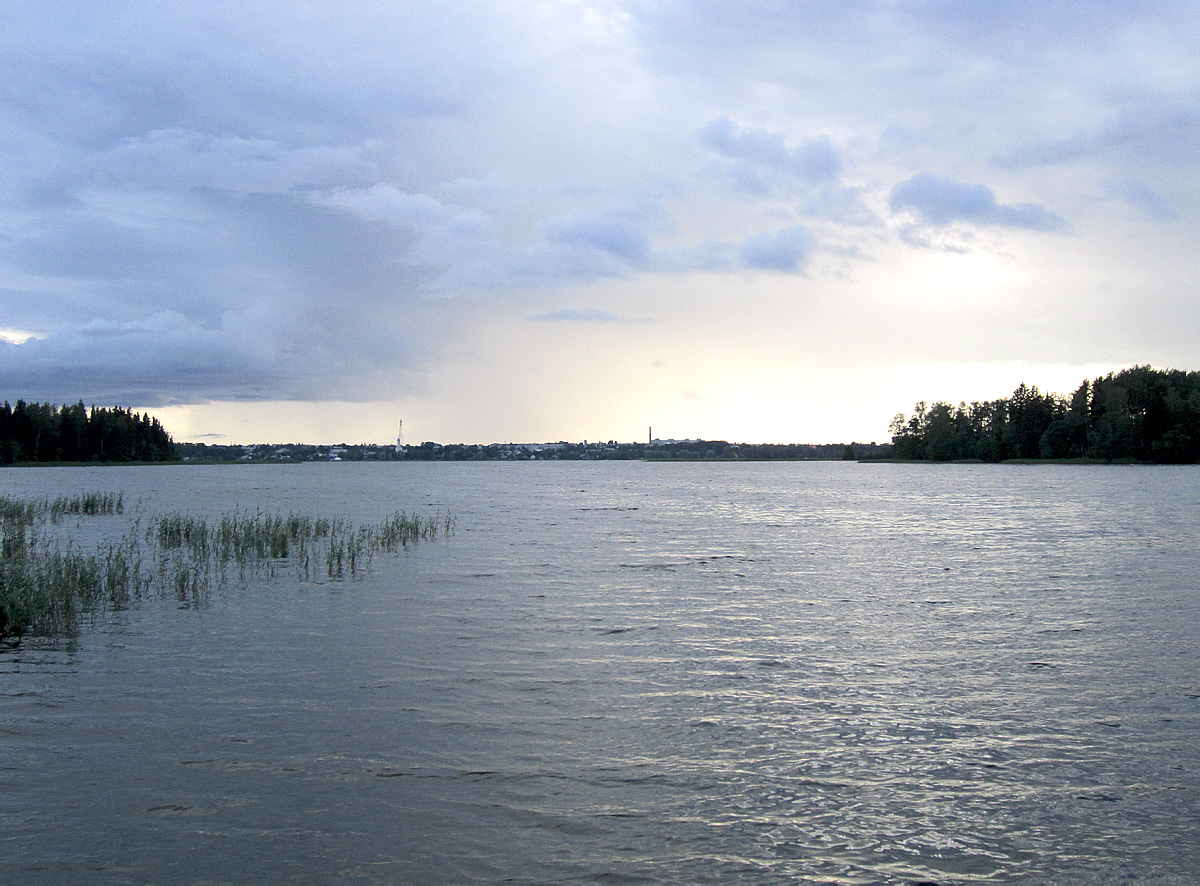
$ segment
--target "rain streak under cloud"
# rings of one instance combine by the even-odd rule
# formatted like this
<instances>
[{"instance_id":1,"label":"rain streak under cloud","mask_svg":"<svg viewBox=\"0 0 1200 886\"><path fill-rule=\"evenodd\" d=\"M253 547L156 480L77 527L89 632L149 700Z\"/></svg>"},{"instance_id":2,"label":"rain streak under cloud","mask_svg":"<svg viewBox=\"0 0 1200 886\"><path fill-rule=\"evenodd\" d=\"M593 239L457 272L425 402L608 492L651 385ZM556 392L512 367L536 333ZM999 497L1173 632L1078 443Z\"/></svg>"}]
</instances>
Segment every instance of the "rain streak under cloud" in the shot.
<instances>
[{"instance_id":1,"label":"rain streak under cloud","mask_svg":"<svg viewBox=\"0 0 1200 886\"><path fill-rule=\"evenodd\" d=\"M400 414L423 440L640 438L650 423L672 436L817 441L884 438L889 417L917 400L999 397L1023 381L1063 390L1093 372L1134 363L1200 369L1196 157L1200 155L1200 13L1193 4L884 3L624 2L118 4L10 3L0 15L0 151L0 377L5 398L155 407L179 438L387 440Z\"/></svg>"}]
</instances>

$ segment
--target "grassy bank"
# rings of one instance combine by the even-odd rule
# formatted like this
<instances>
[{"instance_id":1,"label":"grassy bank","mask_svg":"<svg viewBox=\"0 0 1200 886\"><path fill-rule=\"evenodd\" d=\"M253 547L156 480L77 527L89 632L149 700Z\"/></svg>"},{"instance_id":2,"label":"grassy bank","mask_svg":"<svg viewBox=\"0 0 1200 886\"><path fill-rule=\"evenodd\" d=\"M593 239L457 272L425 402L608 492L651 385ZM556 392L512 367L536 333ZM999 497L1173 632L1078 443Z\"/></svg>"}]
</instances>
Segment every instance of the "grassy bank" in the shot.
<instances>
[{"instance_id":1,"label":"grassy bank","mask_svg":"<svg viewBox=\"0 0 1200 886\"><path fill-rule=\"evenodd\" d=\"M53 527L67 519L121 518L126 506L120 493L85 493L78 496L29 501L0 495L0 637L68 634L78 630L80 619L125 606L148 595L170 596L182 601L197 600L232 578L272 578L286 571L303 580L348 578L366 569L378 552L395 552L411 543L451 534L454 528L453 517L422 517L398 512L378 523L358 525L345 517L327 518L299 514L229 513L213 519L178 513L130 518L114 534L117 540L101 542L85 553Z\"/></svg>"}]
</instances>

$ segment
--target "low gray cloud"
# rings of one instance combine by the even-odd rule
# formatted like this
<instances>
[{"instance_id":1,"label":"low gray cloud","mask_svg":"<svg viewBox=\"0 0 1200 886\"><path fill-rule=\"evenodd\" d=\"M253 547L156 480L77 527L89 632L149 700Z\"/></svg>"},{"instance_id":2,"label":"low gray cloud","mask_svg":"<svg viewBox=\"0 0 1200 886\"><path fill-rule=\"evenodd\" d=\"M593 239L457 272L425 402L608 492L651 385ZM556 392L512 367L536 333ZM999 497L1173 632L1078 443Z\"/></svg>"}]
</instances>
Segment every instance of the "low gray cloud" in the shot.
<instances>
[{"instance_id":1,"label":"low gray cloud","mask_svg":"<svg viewBox=\"0 0 1200 886\"><path fill-rule=\"evenodd\" d=\"M911 211L928 224L940 226L958 222L979 225L991 225L1041 231L1060 231L1067 227L1066 221L1038 204L999 204L992 190L985 185L960 183L929 173L920 173L894 187L888 204L893 212Z\"/></svg>"},{"instance_id":2,"label":"low gray cloud","mask_svg":"<svg viewBox=\"0 0 1200 886\"><path fill-rule=\"evenodd\" d=\"M63 391L79 392L77 396L103 404L133 402L150 406L213 397L239 399L260 397L265 388L285 387L297 392L305 386L303 367L271 346L253 325L231 317L225 327L205 328L176 313L165 311L139 321L123 322L96 320L77 325L62 325L44 338L0 346L0 372L9 387L32 399L61 400Z\"/></svg>"}]
</instances>

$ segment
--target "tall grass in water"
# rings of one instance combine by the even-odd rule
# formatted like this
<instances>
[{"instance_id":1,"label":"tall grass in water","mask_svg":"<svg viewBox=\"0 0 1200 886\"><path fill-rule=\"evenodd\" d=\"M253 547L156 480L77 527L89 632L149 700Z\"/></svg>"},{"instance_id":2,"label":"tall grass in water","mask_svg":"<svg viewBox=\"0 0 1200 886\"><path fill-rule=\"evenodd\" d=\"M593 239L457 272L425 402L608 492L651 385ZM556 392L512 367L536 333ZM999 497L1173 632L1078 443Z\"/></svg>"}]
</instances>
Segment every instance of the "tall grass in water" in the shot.
<instances>
[{"instance_id":1,"label":"tall grass in water","mask_svg":"<svg viewBox=\"0 0 1200 886\"><path fill-rule=\"evenodd\" d=\"M47 501L46 505L52 522L59 523L68 515L90 516L101 515L121 515L124 511L124 498L122 493L91 492L69 497L61 497Z\"/></svg>"},{"instance_id":2,"label":"tall grass in water","mask_svg":"<svg viewBox=\"0 0 1200 886\"><path fill-rule=\"evenodd\" d=\"M135 540L129 537L97 546L95 552L82 553L69 544L62 546L45 531L45 522L60 522L66 514L92 515L122 513L122 496L99 493L66 498L28 501L0 495L0 637L27 633L46 635L75 631L80 614L104 607L121 607L144 591L147 582L141 568L142 557Z\"/></svg>"},{"instance_id":3,"label":"tall grass in water","mask_svg":"<svg viewBox=\"0 0 1200 886\"><path fill-rule=\"evenodd\" d=\"M408 544L419 540L436 538L439 534L449 535L453 532L455 521L451 516L422 518L416 515L408 515L403 512L397 512L380 523L378 527L378 543L384 550L393 551Z\"/></svg>"},{"instance_id":4,"label":"tall grass in water","mask_svg":"<svg viewBox=\"0 0 1200 886\"><path fill-rule=\"evenodd\" d=\"M30 525L48 518L54 523L59 523L68 516L121 515L124 511L124 497L122 493L90 492L72 496L65 496L52 499L42 499L24 500L0 494L0 519L6 522L15 521L20 524Z\"/></svg>"},{"instance_id":5,"label":"tall grass in water","mask_svg":"<svg viewBox=\"0 0 1200 886\"><path fill-rule=\"evenodd\" d=\"M411 543L450 534L455 526L452 517L424 518L399 512L374 525L357 525L345 518L320 518L292 513L283 515L259 513L230 513L212 521L181 514L162 515L151 521L145 532L146 540L155 544L161 561L182 558L204 565L223 576L228 568L235 567L240 576L265 572L273 575L286 564L304 578L312 578L323 564L327 578L352 577L369 565L376 551L393 552Z\"/></svg>"},{"instance_id":6,"label":"tall grass in water","mask_svg":"<svg viewBox=\"0 0 1200 886\"><path fill-rule=\"evenodd\" d=\"M324 518L298 514L232 513L211 519L173 512L148 518L144 531L138 518L120 540L99 545L94 553L81 553L68 544L62 548L45 529L46 522L58 523L67 515L123 514L124 504L121 494L91 493L75 497L28 502L0 495L0 635L69 633L75 630L80 615L123 606L136 598L155 592L191 603L202 599L215 584L224 584L233 569L243 581L248 575L272 578L286 568L302 579L354 577L369 566L376 551L394 552L414 542L451 534L455 523L452 517L425 518L398 512L377 524L356 525L346 518Z\"/></svg>"}]
</instances>

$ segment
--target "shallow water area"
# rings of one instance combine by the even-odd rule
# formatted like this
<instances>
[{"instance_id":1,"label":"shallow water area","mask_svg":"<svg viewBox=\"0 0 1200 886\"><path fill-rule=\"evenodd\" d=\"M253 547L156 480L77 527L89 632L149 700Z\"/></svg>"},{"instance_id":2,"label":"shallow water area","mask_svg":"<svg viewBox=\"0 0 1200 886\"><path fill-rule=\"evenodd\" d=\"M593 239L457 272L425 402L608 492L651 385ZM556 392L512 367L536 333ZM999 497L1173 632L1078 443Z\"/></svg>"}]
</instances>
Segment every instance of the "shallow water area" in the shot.
<instances>
[{"instance_id":1,"label":"shallow water area","mask_svg":"<svg viewBox=\"0 0 1200 886\"><path fill-rule=\"evenodd\" d=\"M235 577L197 602L155 598L101 618L70 641L27 642L0 650L0 882L350 881L411 883L572 882L1192 882L1200 862L1200 470L1194 468L866 465L834 463L685 464L604 462L29 469L0 472L7 494L39 497L98 489L124 492L128 507L215 516L235 509L379 519L396 510L455 515L455 535L379 556L354 580Z\"/></svg>"}]
</instances>

